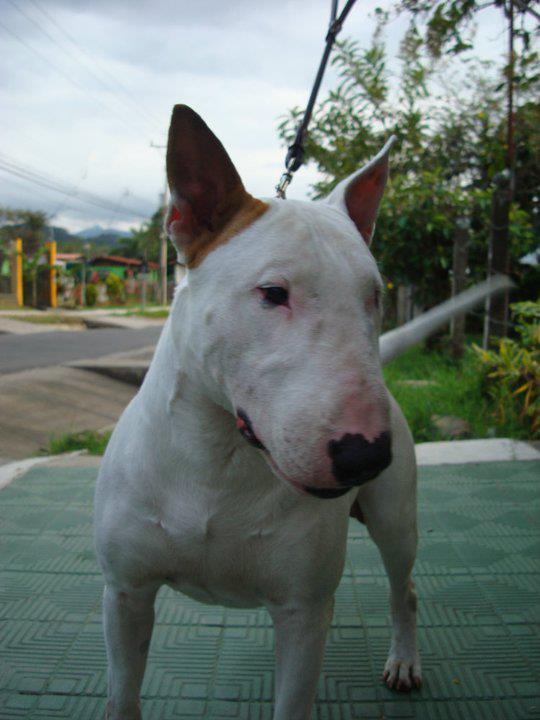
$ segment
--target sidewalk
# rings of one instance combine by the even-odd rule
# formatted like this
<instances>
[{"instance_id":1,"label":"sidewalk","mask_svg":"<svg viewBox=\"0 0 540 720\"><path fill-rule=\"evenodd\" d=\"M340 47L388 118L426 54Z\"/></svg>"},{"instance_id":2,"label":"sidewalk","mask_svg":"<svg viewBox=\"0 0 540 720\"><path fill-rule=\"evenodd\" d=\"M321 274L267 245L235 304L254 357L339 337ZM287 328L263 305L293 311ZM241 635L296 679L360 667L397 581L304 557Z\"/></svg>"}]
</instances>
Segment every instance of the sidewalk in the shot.
<instances>
[{"instance_id":1,"label":"sidewalk","mask_svg":"<svg viewBox=\"0 0 540 720\"><path fill-rule=\"evenodd\" d=\"M421 691L406 695L390 692L379 682L389 639L388 584L378 555L363 526L351 520L346 568L339 588L313 720L367 720L399 718L414 720L532 720L540 717L538 668L540 660L540 595L538 462L506 462L421 466L419 475L420 547L414 575L419 595L419 634L425 682ZM105 709L106 662L101 623L102 579L95 560L91 535L93 490L97 460L71 457L36 466L0 492L3 551L0 557L1 610L4 621L0 630L0 720L74 720L102 720ZM273 689L273 632L265 610L233 610L199 604L164 588L156 603L156 622L142 696L143 716L149 720L219 719L271 720Z\"/></svg>"},{"instance_id":2,"label":"sidewalk","mask_svg":"<svg viewBox=\"0 0 540 720\"><path fill-rule=\"evenodd\" d=\"M115 423L124 408L135 394L138 388L117 380L80 369L63 366L51 366L0 376L0 458L6 460L24 458L35 455L41 448L47 447L51 436L59 436L65 433L86 430L97 430Z\"/></svg>"},{"instance_id":3,"label":"sidewalk","mask_svg":"<svg viewBox=\"0 0 540 720\"><path fill-rule=\"evenodd\" d=\"M84 330L85 326L81 323L81 325L73 324L49 323L51 324L41 323L34 323L20 320L0 315L0 334L14 334L21 335L32 334L55 331L69 331Z\"/></svg>"},{"instance_id":4,"label":"sidewalk","mask_svg":"<svg viewBox=\"0 0 540 720\"><path fill-rule=\"evenodd\" d=\"M102 308L94 310L68 310L62 309L41 311L29 308L20 310L0 311L0 333L29 334L62 330L81 330L107 327L116 328L139 329L151 327L159 327L165 323L166 318L141 317L134 315L126 315L123 310ZM17 315L24 316L32 316L36 317L54 315L60 319L65 318L67 323L42 323L25 321L16 318ZM80 321L80 325L75 324L73 320Z\"/></svg>"}]
</instances>

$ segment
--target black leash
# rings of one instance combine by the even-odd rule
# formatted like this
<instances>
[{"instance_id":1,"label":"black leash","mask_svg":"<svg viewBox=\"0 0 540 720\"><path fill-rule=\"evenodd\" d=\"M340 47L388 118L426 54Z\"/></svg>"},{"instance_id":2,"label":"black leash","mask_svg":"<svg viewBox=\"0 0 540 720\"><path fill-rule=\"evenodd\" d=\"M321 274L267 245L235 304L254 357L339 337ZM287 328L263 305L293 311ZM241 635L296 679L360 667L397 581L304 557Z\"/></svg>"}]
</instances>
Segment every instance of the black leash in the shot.
<instances>
[{"instance_id":1,"label":"black leash","mask_svg":"<svg viewBox=\"0 0 540 720\"><path fill-rule=\"evenodd\" d=\"M293 173L297 171L303 163L304 155L304 144L308 126L330 53L337 36L341 29L345 20L353 6L356 0L348 0L341 14L337 17L337 0L332 0L331 17L328 31L325 40L326 44L307 106L296 132L294 142L289 146L285 161L285 169L276 188L277 198L286 199L286 191L293 178Z\"/></svg>"}]
</instances>

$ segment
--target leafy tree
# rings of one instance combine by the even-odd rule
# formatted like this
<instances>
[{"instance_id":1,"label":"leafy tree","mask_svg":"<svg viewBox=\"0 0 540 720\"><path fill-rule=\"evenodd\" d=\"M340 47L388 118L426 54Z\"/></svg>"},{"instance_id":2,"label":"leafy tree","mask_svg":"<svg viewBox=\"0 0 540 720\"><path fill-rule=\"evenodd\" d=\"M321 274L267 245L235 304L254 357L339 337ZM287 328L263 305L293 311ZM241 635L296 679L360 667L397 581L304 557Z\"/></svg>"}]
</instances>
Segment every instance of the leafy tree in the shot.
<instances>
[{"instance_id":1,"label":"leafy tree","mask_svg":"<svg viewBox=\"0 0 540 720\"><path fill-rule=\"evenodd\" d=\"M508 0L492 0L487 3L483 0L400 0L397 4L398 11L406 11L410 13L412 26L423 25L424 33L422 40L432 58L440 58L444 52L455 55L471 49L475 31L475 19L478 12L489 6L500 8L504 13L508 15L509 4ZM534 10L535 0L513 0L513 10L516 15L524 17L538 15ZM522 25L516 28L516 33L528 48L530 43L531 33Z\"/></svg>"},{"instance_id":2,"label":"leafy tree","mask_svg":"<svg viewBox=\"0 0 540 720\"><path fill-rule=\"evenodd\" d=\"M527 20L540 19L534 0L493 0L488 3L478 0L438 0L434 3L423 0L398 0L397 12L407 11L410 15L409 31L414 30L431 58L439 61L446 56L463 56L470 66L471 61L466 51L470 50L477 30L475 19L487 7L497 7L509 20L512 13L513 55L505 57L501 76L488 83L483 79L485 85L481 103L474 106L467 102L468 112L460 112L460 122L453 125L463 133L461 147L479 145L487 150L481 179L485 187L496 172L513 161L508 146L508 127L510 110L507 104L510 89L518 106L512 110L512 123L515 128L516 168L516 198L521 207L535 214L538 228L539 203L533 208L540 186L540 61L539 52L532 45L532 37L540 35L540 25L534 30L528 29ZM473 127L476 123L476 134Z\"/></svg>"},{"instance_id":3,"label":"leafy tree","mask_svg":"<svg viewBox=\"0 0 540 720\"><path fill-rule=\"evenodd\" d=\"M144 258L151 261L159 262L160 244L161 231L163 224L163 208L159 208L148 221L142 223L139 229L133 229L131 236L121 239L112 251L112 253L128 257Z\"/></svg>"},{"instance_id":4,"label":"leafy tree","mask_svg":"<svg viewBox=\"0 0 540 720\"><path fill-rule=\"evenodd\" d=\"M43 244L46 239L46 228L48 217L43 211L31 211L23 209L13 209L0 206L0 242L4 245L16 238L22 238L23 242L24 252L27 257L32 257Z\"/></svg>"},{"instance_id":5,"label":"leafy tree","mask_svg":"<svg viewBox=\"0 0 540 720\"><path fill-rule=\"evenodd\" d=\"M400 47L401 80L396 91L389 82L383 34L388 15L379 11L374 38L366 50L350 40L338 43L332 61L338 69L339 83L316 108L306 144L306 159L315 163L323 177L313 187L313 197L323 197L342 179L359 168L377 152L391 133L396 134L398 142L392 154L391 181L381 207L375 240L377 257L382 271L391 283L415 285L415 301L429 306L447 296L449 291L454 229L458 218L469 218L471 225L470 266L472 277L484 277L490 224L491 184L493 176L505 167L503 85L484 63L470 58L465 65L465 85L462 72L456 82L449 81L448 66L443 73L425 55L423 34L412 22ZM539 131L531 127L540 105L530 98L517 111L526 115L530 124L519 131L518 171L535 180L539 165L533 160ZM511 214L512 239L515 259L534 245L531 204L514 207ZM280 124L279 133L286 143L291 142L300 113L296 107ZM428 92L437 83L444 89L436 96Z\"/></svg>"},{"instance_id":6,"label":"leafy tree","mask_svg":"<svg viewBox=\"0 0 540 720\"><path fill-rule=\"evenodd\" d=\"M47 216L44 212L0 207L0 250L5 254L13 239L19 238L23 239L22 269L23 279L30 287L32 298L32 305L37 307L37 281L39 270L47 266L43 264L46 240L46 232Z\"/></svg>"}]
</instances>

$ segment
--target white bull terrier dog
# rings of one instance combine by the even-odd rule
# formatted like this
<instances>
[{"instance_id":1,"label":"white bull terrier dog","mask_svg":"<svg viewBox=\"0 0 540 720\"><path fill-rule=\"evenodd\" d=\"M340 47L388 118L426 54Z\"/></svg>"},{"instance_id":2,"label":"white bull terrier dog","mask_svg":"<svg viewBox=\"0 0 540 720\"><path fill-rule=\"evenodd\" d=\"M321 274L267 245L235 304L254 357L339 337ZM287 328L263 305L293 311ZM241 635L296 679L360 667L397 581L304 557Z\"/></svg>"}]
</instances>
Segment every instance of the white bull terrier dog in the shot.
<instances>
[{"instance_id":1,"label":"white bull terrier dog","mask_svg":"<svg viewBox=\"0 0 540 720\"><path fill-rule=\"evenodd\" d=\"M95 505L95 540L105 580L104 623L109 669L108 720L140 720L139 695L151 637L156 593L163 583L203 602L243 608L267 607L274 623L276 655L274 720L307 720L313 704L337 587L343 572L349 515L363 520L380 551L390 581L393 634L383 676L389 687L405 690L422 683L416 636L416 599L411 574L417 545L415 452L404 416L384 385L379 354L381 276L368 247L388 173L389 142L373 162L340 184L325 201L259 200L249 195L223 146L197 114L186 106L175 106L169 132L167 168L172 200L166 221L168 233L189 270L178 289L146 380L115 428L99 474Z\"/></svg>"}]
</instances>

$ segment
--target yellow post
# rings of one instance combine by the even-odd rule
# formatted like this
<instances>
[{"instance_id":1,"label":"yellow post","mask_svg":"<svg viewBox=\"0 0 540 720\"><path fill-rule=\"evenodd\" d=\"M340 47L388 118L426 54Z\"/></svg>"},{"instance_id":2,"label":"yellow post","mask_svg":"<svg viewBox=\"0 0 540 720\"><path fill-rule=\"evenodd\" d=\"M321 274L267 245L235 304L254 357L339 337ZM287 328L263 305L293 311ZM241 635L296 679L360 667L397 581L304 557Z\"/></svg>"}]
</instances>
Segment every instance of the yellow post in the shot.
<instances>
[{"instance_id":1,"label":"yellow post","mask_svg":"<svg viewBox=\"0 0 540 720\"><path fill-rule=\"evenodd\" d=\"M23 260L22 256L23 250L23 245L21 237L14 240L14 245L15 257L13 265L14 271L14 287L16 299L18 306L22 307L24 303L23 290Z\"/></svg>"},{"instance_id":2,"label":"yellow post","mask_svg":"<svg viewBox=\"0 0 540 720\"><path fill-rule=\"evenodd\" d=\"M56 241L50 241L47 243L49 252L49 264L50 268L49 273L49 290L50 296L49 300L51 308L57 308L57 273L56 269L57 249L57 245Z\"/></svg>"}]
</instances>

